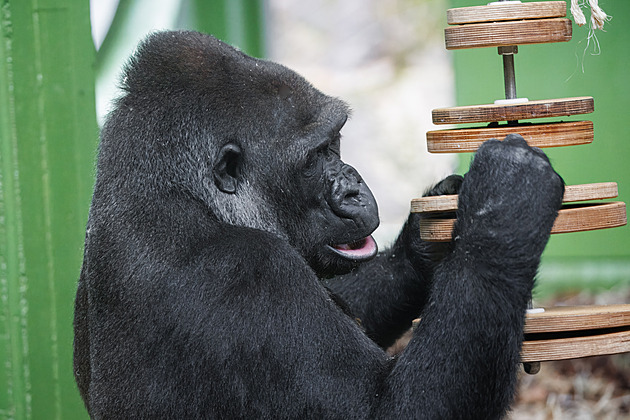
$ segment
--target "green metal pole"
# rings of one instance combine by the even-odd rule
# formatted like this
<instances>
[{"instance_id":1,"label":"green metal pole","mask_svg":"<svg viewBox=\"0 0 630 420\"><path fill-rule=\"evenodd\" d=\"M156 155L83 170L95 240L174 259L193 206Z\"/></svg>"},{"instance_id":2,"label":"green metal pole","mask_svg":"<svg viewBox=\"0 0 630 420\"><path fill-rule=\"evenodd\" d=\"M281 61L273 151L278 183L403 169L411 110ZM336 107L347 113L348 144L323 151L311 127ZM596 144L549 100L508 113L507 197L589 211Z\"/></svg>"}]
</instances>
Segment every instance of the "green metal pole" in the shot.
<instances>
[{"instance_id":1,"label":"green metal pole","mask_svg":"<svg viewBox=\"0 0 630 420\"><path fill-rule=\"evenodd\" d=\"M0 419L69 419L86 417L72 374L72 334L73 300L81 262L83 238L92 185L97 132L94 104L94 49L90 37L89 2L82 0L5 0L1 2L0 75L0 402Z\"/></svg>"},{"instance_id":2,"label":"green metal pole","mask_svg":"<svg viewBox=\"0 0 630 420\"><path fill-rule=\"evenodd\" d=\"M264 30L263 25L264 17L262 0L193 0L190 4L192 8L191 22L188 22L189 26L195 29L212 35L240 48L247 53L262 58L265 54Z\"/></svg>"}]
</instances>

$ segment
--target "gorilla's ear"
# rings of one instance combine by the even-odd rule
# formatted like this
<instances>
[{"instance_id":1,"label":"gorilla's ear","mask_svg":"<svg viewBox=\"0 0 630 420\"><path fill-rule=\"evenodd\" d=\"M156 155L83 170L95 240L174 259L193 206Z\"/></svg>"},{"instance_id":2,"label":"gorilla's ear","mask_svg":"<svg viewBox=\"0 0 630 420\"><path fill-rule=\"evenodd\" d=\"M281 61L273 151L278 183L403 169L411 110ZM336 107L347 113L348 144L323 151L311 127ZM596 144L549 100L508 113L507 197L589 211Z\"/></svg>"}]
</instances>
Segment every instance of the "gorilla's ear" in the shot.
<instances>
[{"instance_id":1,"label":"gorilla's ear","mask_svg":"<svg viewBox=\"0 0 630 420\"><path fill-rule=\"evenodd\" d=\"M242 153L241 149L237 144L229 143L221 148L218 155L217 161L213 169L213 174L216 186L223 192L232 194L235 193L238 184L241 171L242 157Z\"/></svg>"}]
</instances>

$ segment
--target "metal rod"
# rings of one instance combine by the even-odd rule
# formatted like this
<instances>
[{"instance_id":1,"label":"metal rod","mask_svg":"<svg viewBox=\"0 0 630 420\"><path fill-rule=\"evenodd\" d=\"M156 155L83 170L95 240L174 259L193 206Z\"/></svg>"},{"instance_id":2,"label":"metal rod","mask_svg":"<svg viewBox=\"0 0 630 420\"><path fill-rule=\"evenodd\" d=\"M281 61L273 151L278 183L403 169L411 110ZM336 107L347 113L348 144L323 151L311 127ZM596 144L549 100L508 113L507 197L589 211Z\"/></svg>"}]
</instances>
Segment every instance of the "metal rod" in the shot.
<instances>
[{"instance_id":1,"label":"metal rod","mask_svg":"<svg viewBox=\"0 0 630 420\"><path fill-rule=\"evenodd\" d=\"M514 56L518 51L518 46L502 46L498 48L498 54L502 56L503 62L504 77L505 97L508 100L517 98L516 87L514 64ZM508 121L508 124L514 125L518 123L518 121Z\"/></svg>"},{"instance_id":2,"label":"metal rod","mask_svg":"<svg viewBox=\"0 0 630 420\"><path fill-rule=\"evenodd\" d=\"M504 83L505 89L505 99L517 99L516 88L515 76L514 63L514 54L503 54Z\"/></svg>"},{"instance_id":3,"label":"metal rod","mask_svg":"<svg viewBox=\"0 0 630 420\"><path fill-rule=\"evenodd\" d=\"M514 60L514 56L518 51L518 46L503 46L498 48L498 54L502 56L503 63L505 94L505 99L513 99L517 98L516 89L515 73Z\"/></svg>"}]
</instances>

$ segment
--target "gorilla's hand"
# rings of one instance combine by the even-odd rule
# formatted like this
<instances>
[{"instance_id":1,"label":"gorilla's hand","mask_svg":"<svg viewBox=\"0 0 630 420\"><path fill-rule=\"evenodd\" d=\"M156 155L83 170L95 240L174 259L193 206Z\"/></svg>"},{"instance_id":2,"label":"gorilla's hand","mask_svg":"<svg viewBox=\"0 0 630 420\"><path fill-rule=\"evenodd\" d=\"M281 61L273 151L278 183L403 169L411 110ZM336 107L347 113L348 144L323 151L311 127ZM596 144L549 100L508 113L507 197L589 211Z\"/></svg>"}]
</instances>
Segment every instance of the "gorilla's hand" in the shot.
<instances>
[{"instance_id":1,"label":"gorilla's hand","mask_svg":"<svg viewBox=\"0 0 630 420\"><path fill-rule=\"evenodd\" d=\"M455 175L455 174L447 177L439 182L426 192L423 196L427 197L428 196L449 195L458 194L461 187L464 178L460 175Z\"/></svg>"},{"instance_id":2,"label":"gorilla's hand","mask_svg":"<svg viewBox=\"0 0 630 420\"><path fill-rule=\"evenodd\" d=\"M456 247L464 250L472 258L481 257L480 260L490 264L502 265L514 263L529 265L537 263L549 237L550 231L561 205L564 188L563 180L553 169L546 155L540 149L529 147L520 135L508 135L503 142L493 139L485 142L478 150L462 185L459 197L456 225L453 234Z\"/></svg>"},{"instance_id":3,"label":"gorilla's hand","mask_svg":"<svg viewBox=\"0 0 630 420\"><path fill-rule=\"evenodd\" d=\"M434 216L425 214L411 213L409 216L401 234L397 245L404 247L405 253L416 270L421 273L425 279L430 279L434 267L444 256L451 247L451 243L426 242L421 239L419 232L420 219L424 217L436 217ZM458 194L463 181L463 177L459 175L450 175L429 189L423 196L433 196ZM444 213L439 216L444 217Z\"/></svg>"}]
</instances>

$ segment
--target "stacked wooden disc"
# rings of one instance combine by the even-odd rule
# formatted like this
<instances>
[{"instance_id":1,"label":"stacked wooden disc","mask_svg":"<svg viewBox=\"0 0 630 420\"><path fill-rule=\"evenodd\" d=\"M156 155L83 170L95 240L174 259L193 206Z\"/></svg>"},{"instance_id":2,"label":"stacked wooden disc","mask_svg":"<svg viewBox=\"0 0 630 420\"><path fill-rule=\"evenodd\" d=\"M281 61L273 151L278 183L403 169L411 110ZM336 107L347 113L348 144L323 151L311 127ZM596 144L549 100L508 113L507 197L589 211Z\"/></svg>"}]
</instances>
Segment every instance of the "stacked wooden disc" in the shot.
<instances>
[{"instance_id":1,"label":"stacked wooden disc","mask_svg":"<svg viewBox=\"0 0 630 420\"><path fill-rule=\"evenodd\" d=\"M519 121L587 114L594 111L594 98L586 97L530 101L525 98L517 98L514 79L513 58L518 45L570 41L572 33L571 21L566 18L566 3L562 1L533 2L499 1L484 6L450 9L447 13L447 21L451 26L445 30L446 48L450 50L470 48L497 47L504 61L506 99L491 104L434 109L432 113L434 124L465 124L486 123L486 126L469 127L431 131L427 133L428 150L433 153L473 152L485 141L491 138L503 139L508 134L520 134L530 145L543 148L587 144L593 141L593 125L592 121L526 122ZM524 363L565 359L630 351L630 304L600 307L551 308L528 314L522 356ZM584 231L622 226L627 223L625 203L617 201L606 202L592 201L617 197L617 183L604 183L567 186L561 208L551 233L562 233ZM426 241L450 241L455 220L453 215L457 207L457 195L419 198L412 201L412 212L432 214L431 218L422 218L419 235Z\"/></svg>"}]
</instances>

